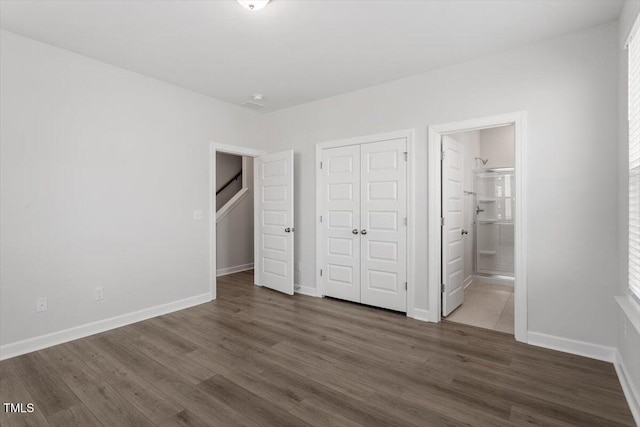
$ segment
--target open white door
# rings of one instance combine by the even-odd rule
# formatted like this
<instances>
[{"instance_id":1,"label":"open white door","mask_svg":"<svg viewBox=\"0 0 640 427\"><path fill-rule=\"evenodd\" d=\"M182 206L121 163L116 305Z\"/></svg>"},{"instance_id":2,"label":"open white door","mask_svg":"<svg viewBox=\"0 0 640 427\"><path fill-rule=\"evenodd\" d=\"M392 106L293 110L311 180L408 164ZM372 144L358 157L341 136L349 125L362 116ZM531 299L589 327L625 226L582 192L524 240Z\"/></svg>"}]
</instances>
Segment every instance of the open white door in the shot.
<instances>
[{"instance_id":1,"label":"open white door","mask_svg":"<svg viewBox=\"0 0 640 427\"><path fill-rule=\"evenodd\" d=\"M442 282L443 286L442 297L442 315L447 316L463 302L464 298L463 275L463 236L462 232L463 222L463 148L462 144L447 136L442 137L442 214L444 221L442 228Z\"/></svg>"},{"instance_id":2,"label":"open white door","mask_svg":"<svg viewBox=\"0 0 640 427\"><path fill-rule=\"evenodd\" d=\"M256 272L256 284L292 295L294 294L294 202L293 183L294 177L293 149L282 152L264 155L256 159L254 167L256 193L255 204L257 243L255 264Z\"/></svg>"}]
</instances>

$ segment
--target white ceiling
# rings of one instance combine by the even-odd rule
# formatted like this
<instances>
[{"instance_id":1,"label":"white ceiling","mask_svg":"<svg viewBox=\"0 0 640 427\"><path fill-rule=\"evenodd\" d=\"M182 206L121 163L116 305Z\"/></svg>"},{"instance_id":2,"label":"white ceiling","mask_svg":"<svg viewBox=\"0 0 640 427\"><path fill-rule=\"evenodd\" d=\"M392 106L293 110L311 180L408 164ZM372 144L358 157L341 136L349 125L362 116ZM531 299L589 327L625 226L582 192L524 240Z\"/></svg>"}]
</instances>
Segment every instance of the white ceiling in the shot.
<instances>
[{"instance_id":1,"label":"white ceiling","mask_svg":"<svg viewBox=\"0 0 640 427\"><path fill-rule=\"evenodd\" d=\"M295 105L409 76L468 59L617 20L623 4L623 0L431 1L311 1L274 0L263 10L251 13L232 0L220 1L0 1L0 27L4 29L239 105L254 93L263 93L270 111Z\"/></svg>"}]
</instances>

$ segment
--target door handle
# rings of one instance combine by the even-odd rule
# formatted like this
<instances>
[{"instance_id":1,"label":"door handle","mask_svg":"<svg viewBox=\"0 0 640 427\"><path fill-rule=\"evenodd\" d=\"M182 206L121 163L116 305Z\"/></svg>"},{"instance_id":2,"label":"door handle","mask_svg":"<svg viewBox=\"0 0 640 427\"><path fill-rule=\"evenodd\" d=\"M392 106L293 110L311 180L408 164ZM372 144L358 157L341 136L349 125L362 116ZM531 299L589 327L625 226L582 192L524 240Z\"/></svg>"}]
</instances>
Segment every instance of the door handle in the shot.
<instances>
[{"instance_id":1,"label":"door handle","mask_svg":"<svg viewBox=\"0 0 640 427\"><path fill-rule=\"evenodd\" d=\"M468 234L468 230L462 229L461 234L464 235Z\"/></svg>"},{"instance_id":2,"label":"door handle","mask_svg":"<svg viewBox=\"0 0 640 427\"><path fill-rule=\"evenodd\" d=\"M287 233L291 232L291 230L288 226L284 231Z\"/></svg>"},{"instance_id":3,"label":"door handle","mask_svg":"<svg viewBox=\"0 0 640 427\"><path fill-rule=\"evenodd\" d=\"M352 232L352 234L357 235L359 233L358 229L353 229Z\"/></svg>"},{"instance_id":4,"label":"door handle","mask_svg":"<svg viewBox=\"0 0 640 427\"><path fill-rule=\"evenodd\" d=\"M365 229L361 230L361 234L364 235L368 234L367 233L367 231L368 230Z\"/></svg>"}]
</instances>

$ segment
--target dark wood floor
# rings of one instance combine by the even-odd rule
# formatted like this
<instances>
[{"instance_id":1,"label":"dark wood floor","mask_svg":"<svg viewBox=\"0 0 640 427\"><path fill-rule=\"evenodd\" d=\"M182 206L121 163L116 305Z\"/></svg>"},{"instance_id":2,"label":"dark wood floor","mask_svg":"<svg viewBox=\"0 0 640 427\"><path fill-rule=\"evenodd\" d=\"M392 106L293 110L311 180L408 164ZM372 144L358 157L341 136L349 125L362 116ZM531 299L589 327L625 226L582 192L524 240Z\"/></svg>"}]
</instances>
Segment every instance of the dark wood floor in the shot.
<instances>
[{"instance_id":1,"label":"dark wood floor","mask_svg":"<svg viewBox=\"0 0 640 427\"><path fill-rule=\"evenodd\" d=\"M431 324L408 319L404 315L344 302L297 295L292 297L252 286L252 271L219 278L217 301L19 357L0 362L1 402L34 402L37 410L32 414L0 414L0 425L103 426L201 426L262 425L285 426L320 425L346 426L535 425L634 425L612 364L516 343L511 335L452 323Z\"/></svg>"}]
</instances>

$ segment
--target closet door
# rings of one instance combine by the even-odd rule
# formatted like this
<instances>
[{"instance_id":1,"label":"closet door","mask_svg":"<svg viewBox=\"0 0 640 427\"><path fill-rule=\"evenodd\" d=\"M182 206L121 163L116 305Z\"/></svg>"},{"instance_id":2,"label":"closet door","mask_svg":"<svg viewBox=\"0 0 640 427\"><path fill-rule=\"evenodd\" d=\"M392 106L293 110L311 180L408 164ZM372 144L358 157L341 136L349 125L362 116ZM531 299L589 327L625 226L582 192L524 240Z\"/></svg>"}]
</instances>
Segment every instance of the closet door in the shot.
<instances>
[{"instance_id":1,"label":"closet door","mask_svg":"<svg viewBox=\"0 0 640 427\"><path fill-rule=\"evenodd\" d=\"M321 280L324 295L356 302L360 302L360 162L360 145L328 149L323 149L322 154L322 181L320 186L321 198L324 204L322 223L321 251L323 262L320 266L323 270Z\"/></svg>"},{"instance_id":2,"label":"closet door","mask_svg":"<svg viewBox=\"0 0 640 427\"><path fill-rule=\"evenodd\" d=\"M399 311L406 311L407 305L407 256L406 252L407 228L406 224L407 206L407 186L406 139L402 139L376 142L361 145L361 254L361 303Z\"/></svg>"}]
</instances>

